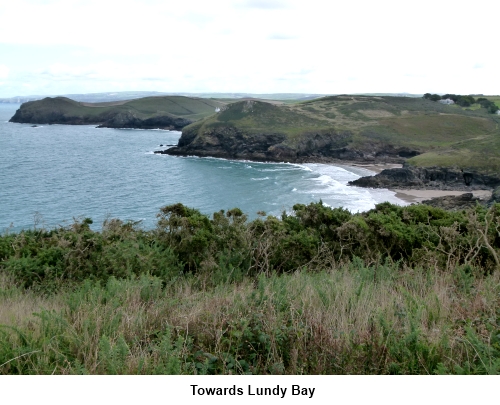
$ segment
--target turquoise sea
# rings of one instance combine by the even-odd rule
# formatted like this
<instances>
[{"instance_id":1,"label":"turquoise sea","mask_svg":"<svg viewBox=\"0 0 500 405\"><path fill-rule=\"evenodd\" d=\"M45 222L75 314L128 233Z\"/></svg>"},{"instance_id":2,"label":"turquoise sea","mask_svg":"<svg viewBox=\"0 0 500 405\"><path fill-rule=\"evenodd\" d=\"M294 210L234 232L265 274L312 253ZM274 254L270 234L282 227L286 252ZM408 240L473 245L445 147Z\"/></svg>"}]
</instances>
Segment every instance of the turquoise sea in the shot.
<instances>
[{"instance_id":1,"label":"turquoise sea","mask_svg":"<svg viewBox=\"0 0 500 405\"><path fill-rule=\"evenodd\" d=\"M94 222L93 229L99 229L105 218L119 218L123 220L142 221L142 226L147 229L154 227L157 213L162 206L179 202L209 215L217 211L238 207L254 219L259 211L278 216L284 211L291 211L293 204L321 201L333 207L344 207L354 212L369 210L378 202L388 201L402 205L406 203L387 190L374 190L346 186L348 181L373 173L365 169L321 164L261 163L210 158L178 157L154 154L154 150L166 149L159 145L176 144L181 133L177 131L112 129L98 129L92 126L44 125L36 127L26 124L7 123L19 105L0 103L0 232L17 231L36 226L50 228L72 224L73 219L92 218Z\"/></svg>"}]
</instances>

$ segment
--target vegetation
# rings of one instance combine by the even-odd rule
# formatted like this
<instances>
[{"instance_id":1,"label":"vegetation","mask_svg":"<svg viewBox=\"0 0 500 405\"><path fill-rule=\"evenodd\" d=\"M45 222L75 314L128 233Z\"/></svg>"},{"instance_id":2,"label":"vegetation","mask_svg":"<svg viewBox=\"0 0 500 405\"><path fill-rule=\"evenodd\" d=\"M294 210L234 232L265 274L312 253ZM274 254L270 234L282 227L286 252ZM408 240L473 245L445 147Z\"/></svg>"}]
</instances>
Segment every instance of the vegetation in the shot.
<instances>
[{"instance_id":1,"label":"vegetation","mask_svg":"<svg viewBox=\"0 0 500 405\"><path fill-rule=\"evenodd\" d=\"M499 374L500 366L500 204L458 212L449 212L423 205L400 207L384 202L371 211L354 215L343 209L331 209L320 203L294 205L294 215L283 214L281 219L270 216L251 221L237 208L208 217L179 203L161 208L156 229L143 231L137 223L125 223L116 219L106 221L99 233L90 229L91 219L83 219L66 228L31 230L0 236L0 374L248 374Z\"/></svg>"},{"instance_id":2,"label":"vegetation","mask_svg":"<svg viewBox=\"0 0 500 405\"><path fill-rule=\"evenodd\" d=\"M481 107L486 109L490 113L496 113L496 111L500 109L493 100L490 100L484 97L481 97L476 100L473 96L469 95L446 94L442 96L435 94L425 93L423 98L433 101L445 100L448 99L453 100L453 102L462 107L469 107L477 103Z\"/></svg>"},{"instance_id":3,"label":"vegetation","mask_svg":"<svg viewBox=\"0 0 500 405\"><path fill-rule=\"evenodd\" d=\"M485 108L491 113L495 113L500 109L494 102L483 97L476 99L476 102L481 105L481 107Z\"/></svg>"}]
</instances>

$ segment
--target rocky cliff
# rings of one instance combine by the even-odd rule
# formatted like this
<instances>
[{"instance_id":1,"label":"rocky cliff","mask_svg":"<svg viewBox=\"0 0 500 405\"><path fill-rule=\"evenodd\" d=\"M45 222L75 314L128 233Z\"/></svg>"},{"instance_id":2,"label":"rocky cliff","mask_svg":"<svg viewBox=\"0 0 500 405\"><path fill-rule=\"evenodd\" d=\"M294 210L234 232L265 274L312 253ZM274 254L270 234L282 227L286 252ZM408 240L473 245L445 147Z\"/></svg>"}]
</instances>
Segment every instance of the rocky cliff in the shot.
<instances>
[{"instance_id":1,"label":"rocky cliff","mask_svg":"<svg viewBox=\"0 0 500 405\"><path fill-rule=\"evenodd\" d=\"M329 162L342 161L403 163L405 154L412 152L403 147L398 148L388 145L373 145L357 146L352 144L352 134L348 131L338 132L333 129L307 133L301 140L294 144L287 143L287 136L282 133L247 133L237 128L229 126L225 126L214 129L207 129L200 134L194 131L184 130L177 146L164 151L154 152L175 155L191 155L203 157L209 156L233 159L244 159L260 161L297 162Z\"/></svg>"},{"instance_id":2,"label":"rocky cliff","mask_svg":"<svg viewBox=\"0 0 500 405\"><path fill-rule=\"evenodd\" d=\"M159 129L180 130L194 121L179 117L174 117L167 115L158 115L153 117L142 119L138 117L132 112L127 111L125 112L121 112L113 113L103 122L98 125L99 128L124 128L147 129Z\"/></svg>"},{"instance_id":3,"label":"rocky cliff","mask_svg":"<svg viewBox=\"0 0 500 405\"><path fill-rule=\"evenodd\" d=\"M353 181L349 182L349 185L364 187L379 188L398 188L402 189L407 188L454 190L465 190L490 189L500 186L500 176L482 174L477 172L472 171L464 172L455 168L433 167L416 167L405 165L401 168L387 169L376 175L363 177Z\"/></svg>"}]
</instances>

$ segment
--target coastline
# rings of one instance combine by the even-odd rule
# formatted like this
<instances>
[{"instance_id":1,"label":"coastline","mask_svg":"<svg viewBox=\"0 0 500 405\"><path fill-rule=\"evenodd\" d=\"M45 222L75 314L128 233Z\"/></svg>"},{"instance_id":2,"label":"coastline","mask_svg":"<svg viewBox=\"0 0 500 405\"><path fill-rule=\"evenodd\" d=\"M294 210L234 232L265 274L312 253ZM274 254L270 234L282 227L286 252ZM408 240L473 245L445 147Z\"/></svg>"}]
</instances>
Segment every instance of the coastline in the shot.
<instances>
[{"instance_id":1,"label":"coastline","mask_svg":"<svg viewBox=\"0 0 500 405\"><path fill-rule=\"evenodd\" d=\"M459 196L468 193L472 193L474 198L477 198L482 201L488 201L492 196L492 189L462 190L419 189L411 188L406 189L402 188L387 188L387 190L395 193L395 197L408 203L413 204L421 203L426 200L430 200L436 198L451 196ZM316 163L341 167L349 167L369 170L375 175L380 173L386 169L402 168L403 164L399 163L383 162L375 162L369 163L350 160L331 159L325 158L310 157L297 162L290 162L295 164ZM239 158L213 157L216 158L231 160L242 160L260 162L266 162L281 163L276 161L262 160L251 158L245 159ZM199 156L195 154L190 156L206 157L210 156ZM155 151L155 153L164 153L164 151Z\"/></svg>"}]
</instances>

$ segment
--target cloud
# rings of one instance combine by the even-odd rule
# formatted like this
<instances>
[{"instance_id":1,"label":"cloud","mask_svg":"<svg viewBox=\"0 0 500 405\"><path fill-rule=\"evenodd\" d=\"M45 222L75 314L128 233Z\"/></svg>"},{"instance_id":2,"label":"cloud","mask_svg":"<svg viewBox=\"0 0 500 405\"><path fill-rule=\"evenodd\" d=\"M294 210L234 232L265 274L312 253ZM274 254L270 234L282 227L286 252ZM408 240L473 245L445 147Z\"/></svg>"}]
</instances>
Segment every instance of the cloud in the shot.
<instances>
[{"instance_id":1,"label":"cloud","mask_svg":"<svg viewBox=\"0 0 500 405\"><path fill-rule=\"evenodd\" d=\"M297 38L297 36L288 34L277 33L273 33L269 35L268 34L267 39L272 40L293 40Z\"/></svg>"},{"instance_id":2,"label":"cloud","mask_svg":"<svg viewBox=\"0 0 500 405\"><path fill-rule=\"evenodd\" d=\"M242 8L265 9L286 9L291 8L290 2L279 0L246 0L238 4L238 7Z\"/></svg>"},{"instance_id":3,"label":"cloud","mask_svg":"<svg viewBox=\"0 0 500 405\"><path fill-rule=\"evenodd\" d=\"M180 17L183 20L190 23L198 25L204 26L214 21L215 17L207 13L188 11Z\"/></svg>"}]
</instances>

